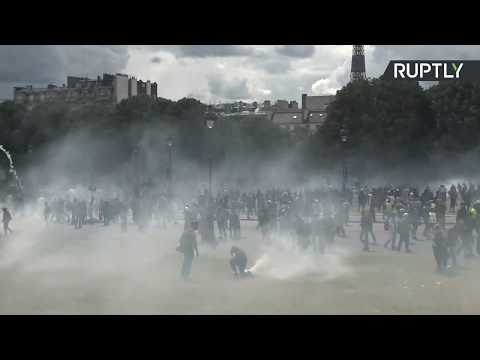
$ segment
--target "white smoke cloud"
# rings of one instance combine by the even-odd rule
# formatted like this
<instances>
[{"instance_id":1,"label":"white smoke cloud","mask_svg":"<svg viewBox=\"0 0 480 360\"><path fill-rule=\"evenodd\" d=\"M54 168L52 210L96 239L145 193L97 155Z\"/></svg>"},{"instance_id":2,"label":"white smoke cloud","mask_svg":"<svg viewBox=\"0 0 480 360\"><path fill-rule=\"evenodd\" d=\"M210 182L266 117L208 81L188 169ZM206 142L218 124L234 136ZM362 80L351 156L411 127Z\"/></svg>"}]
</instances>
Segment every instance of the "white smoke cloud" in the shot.
<instances>
[{"instance_id":1,"label":"white smoke cloud","mask_svg":"<svg viewBox=\"0 0 480 360\"><path fill-rule=\"evenodd\" d=\"M312 85L312 92L316 95L334 95L336 92L338 88L334 82L332 80L328 79L321 79L317 81Z\"/></svg>"},{"instance_id":2,"label":"white smoke cloud","mask_svg":"<svg viewBox=\"0 0 480 360\"><path fill-rule=\"evenodd\" d=\"M329 248L323 255L314 253L312 249L301 250L293 243L291 238L284 236L277 236L272 240L272 244L263 248L263 254L249 270L253 275L280 280L284 280L312 275L326 281L349 275L353 273L353 269L345 262L350 253L345 249L337 246Z\"/></svg>"}]
</instances>

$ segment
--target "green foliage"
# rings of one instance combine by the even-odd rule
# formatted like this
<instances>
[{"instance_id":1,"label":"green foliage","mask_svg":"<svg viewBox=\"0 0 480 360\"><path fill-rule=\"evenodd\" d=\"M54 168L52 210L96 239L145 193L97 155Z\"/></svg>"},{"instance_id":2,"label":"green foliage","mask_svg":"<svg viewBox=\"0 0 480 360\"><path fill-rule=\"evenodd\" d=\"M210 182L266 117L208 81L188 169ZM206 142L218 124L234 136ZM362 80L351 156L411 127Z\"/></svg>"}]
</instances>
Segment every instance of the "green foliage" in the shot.
<instances>
[{"instance_id":1,"label":"green foliage","mask_svg":"<svg viewBox=\"0 0 480 360\"><path fill-rule=\"evenodd\" d=\"M195 99L185 98L175 102L164 99L154 99L147 97L135 97L121 102L116 106L109 104L87 104L75 106L53 102L34 107L32 111L27 111L22 107L11 102L0 104L0 125L3 129L0 140L15 156L17 164L21 165L28 162L28 147L33 147L36 153L44 151L52 144L58 143L65 139L72 144L88 144L80 150L83 155L75 158L75 166L100 170L105 167L111 169L114 165L122 166L130 161L133 149L140 146L148 149L156 158L149 161L160 163L165 162L167 136L173 136L176 154L194 163L205 164L209 156L213 156L218 167L226 159L240 161L249 157L258 159L274 157L282 146L286 149L288 145L288 135L276 127L269 121L256 118L248 118L238 121L227 118L219 120L213 130L207 129L203 121L208 106Z\"/></svg>"},{"instance_id":2,"label":"green foliage","mask_svg":"<svg viewBox=\"0 0 480 360\"><path fill-rule=\"evenodd\" d=\"M174 136L176 153L194 163L206 163L209 156L215 157L216 165L227 160L230 166L247 163L255 164L281 157L286 152L298 149L307 165L320 169L337 168L341 159L349 159L352 171L360 173L373 166L378 169L393 168L407 163L426 164L447 156L455 160L468 153L470 157L478 155L480 127L480 84L454 81L441 83L425 90L416 82L374 79L350 83L337 92L336 100L329 105L327 121L313 137L301 128L292 134L273 125L269 120L256 117L224 117L210 130L205 127L204 116L207 106L196 99L186 98L176 101L138 96L124 101L116 106L109 104L96 104L73 106L62 103L50 103L37 106L31 111L9 101L0 104L0 141L21 161L28 162L28 148L43 149L60 140L78 133L95 143L101 151L91 150L90 161L109 161L111 166L127 163L134 148L140 145L150 148L158 157L158 163L165 157L167 136ZM348 131L348 142L342 145L339 132L343 125ZM97 164L96 169L104 168Z\"/></svg>"},{"instance_id":3,"label":"green foliage","mask_svg":"<svg viewBox=\"0 0 480 360\"><path fill-rule=\"evenodd\" d=\"M478 85L454 82L450 82L434 86L427 90L423 90L418 83L410 81L387 81L379 79L351 82L338 92L335 101L328 107L328 118L322 129L312 140L308 147L319 163L318 157L322 157L324 163L337 163L343 154L358 164L360 172L365 160L374 163L383 168L393 168L406 163L420 163L427 164L431 159L431 155L447 148L453 151L462 152L470 150L478 145L479 105L479 94ZM348 130L349 139L342 153L339 133L342 125Z\"/></svg>"}]
</instances>

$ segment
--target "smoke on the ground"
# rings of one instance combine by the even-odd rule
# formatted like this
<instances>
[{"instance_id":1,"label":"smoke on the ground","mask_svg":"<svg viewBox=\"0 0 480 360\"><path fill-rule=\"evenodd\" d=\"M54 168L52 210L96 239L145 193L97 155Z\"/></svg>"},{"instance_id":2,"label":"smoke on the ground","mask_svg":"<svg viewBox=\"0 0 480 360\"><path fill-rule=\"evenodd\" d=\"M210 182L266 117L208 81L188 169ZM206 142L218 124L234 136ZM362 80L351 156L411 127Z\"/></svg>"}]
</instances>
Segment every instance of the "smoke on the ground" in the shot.
<instances>
[{"instance_id":1,"label":"smoke on the ground","mask_svg":"<svg viewBox=\"0 0 480 360\"><path fill-rule=\"evenodd\" d=\"M322 280L331 280L346 275L352 274L353 270L346 261L350 254L347 248L335 245L325 250L323 254L317 253L311 248L305 250L298 248L289 236L276 236L270 245L265 245L261 250L262 255L258 258L254 264L249 270L255 275L280 280L299 278L306 276L313 275Z\"/></svg>"}]
</instances>

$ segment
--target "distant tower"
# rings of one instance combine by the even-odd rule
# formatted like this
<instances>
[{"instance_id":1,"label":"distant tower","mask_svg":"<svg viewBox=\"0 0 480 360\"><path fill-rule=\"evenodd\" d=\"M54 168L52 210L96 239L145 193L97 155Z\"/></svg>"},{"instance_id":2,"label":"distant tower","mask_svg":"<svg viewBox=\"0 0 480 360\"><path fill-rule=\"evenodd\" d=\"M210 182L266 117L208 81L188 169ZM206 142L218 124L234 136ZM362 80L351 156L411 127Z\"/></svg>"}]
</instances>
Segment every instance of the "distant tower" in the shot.
<instances>
[{"instance_id":1,"label":"distant tower","mask_svg":"<svg viewBox=\"0 0 480 360\"><path fill-rule=\"evenodd\" d=\"M352 57L351 70L350 80L353 81L358 80L362 80L366 79L365 62L365 58L364 45L353 45Z\"/></svg>"}]
</instances>

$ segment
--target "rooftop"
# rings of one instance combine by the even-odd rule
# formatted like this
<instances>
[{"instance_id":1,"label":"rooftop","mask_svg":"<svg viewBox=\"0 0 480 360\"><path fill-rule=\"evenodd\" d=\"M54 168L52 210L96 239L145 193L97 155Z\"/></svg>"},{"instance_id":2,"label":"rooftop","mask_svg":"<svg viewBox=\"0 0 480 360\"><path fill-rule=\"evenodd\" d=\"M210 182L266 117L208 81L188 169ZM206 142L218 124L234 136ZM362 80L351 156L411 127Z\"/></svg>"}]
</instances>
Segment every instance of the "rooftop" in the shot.
<instances>
[{"instance_id":1,"label":"rooftop","mask_svg":"<svg viewBox=\"0 0 480 360\"><path fill-rule=\"evenodd\" d=\"M335 95L324 95L320 96L307 96L306 98L305 105L307 109L312 110L326 110L326 107L335 99Z\"/></svg>"},{"instance_id":2,"label":"rooftop","mask_svg":"<svg viewBox=\"0 0 480 360\"><path fill-rule=\"evenodd\" d=\"M302 112L300 111L290 110L292 111L278 111L274 113L272 118L272 122L276 124L289 124L294 123L299 124L303 122L302 117Z\"/></svg>"}]
</instances>

